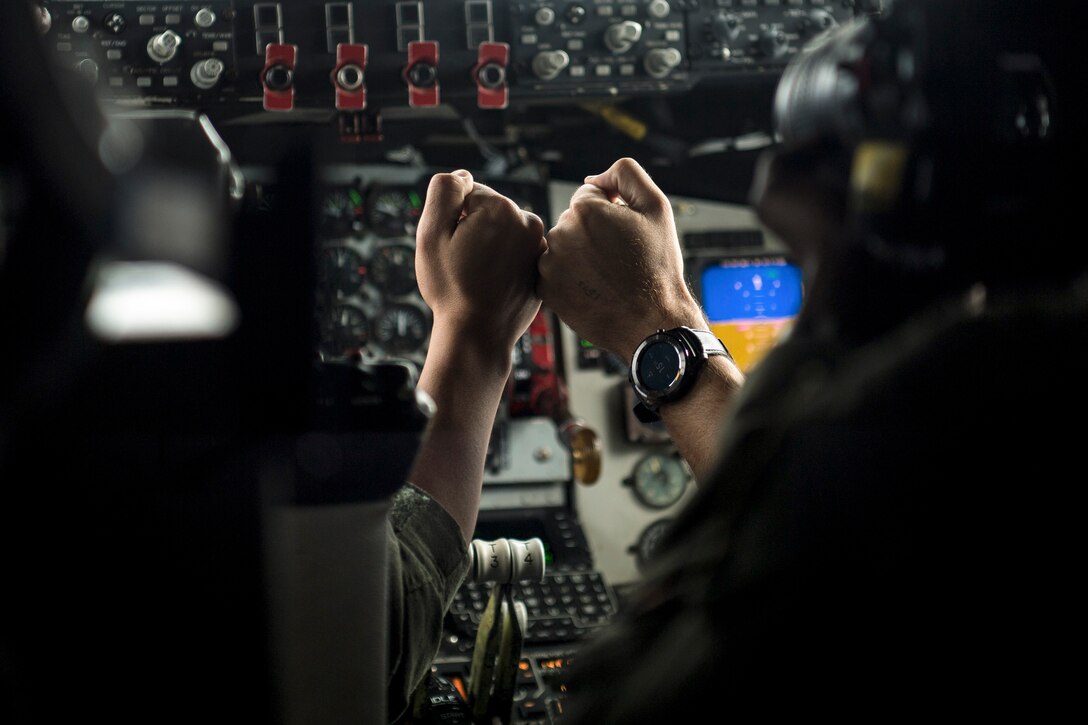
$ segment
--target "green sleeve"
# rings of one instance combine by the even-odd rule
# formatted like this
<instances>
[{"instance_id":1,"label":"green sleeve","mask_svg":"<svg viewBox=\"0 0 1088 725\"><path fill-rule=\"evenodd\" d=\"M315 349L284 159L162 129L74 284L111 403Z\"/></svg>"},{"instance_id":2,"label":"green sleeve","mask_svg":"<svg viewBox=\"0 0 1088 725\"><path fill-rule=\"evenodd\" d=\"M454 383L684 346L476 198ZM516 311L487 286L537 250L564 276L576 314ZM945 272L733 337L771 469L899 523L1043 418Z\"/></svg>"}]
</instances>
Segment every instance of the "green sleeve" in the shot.
<instances>
[{"instance_id":1,"label":"green sleeve","mask_svg":"<svg viewBox=\"0 0 1088 725\"><path fill-rule=\"evenodd\" d=\"M439 649L444 617L456 592L467 574L469 565L467 545L456 522L439 504L415 486L408 484L394 496L387 526L389 553L389 671L387 712L390 721L397 719L407 707L413 692L426 675Z\"/></svg>"}]
</instances>

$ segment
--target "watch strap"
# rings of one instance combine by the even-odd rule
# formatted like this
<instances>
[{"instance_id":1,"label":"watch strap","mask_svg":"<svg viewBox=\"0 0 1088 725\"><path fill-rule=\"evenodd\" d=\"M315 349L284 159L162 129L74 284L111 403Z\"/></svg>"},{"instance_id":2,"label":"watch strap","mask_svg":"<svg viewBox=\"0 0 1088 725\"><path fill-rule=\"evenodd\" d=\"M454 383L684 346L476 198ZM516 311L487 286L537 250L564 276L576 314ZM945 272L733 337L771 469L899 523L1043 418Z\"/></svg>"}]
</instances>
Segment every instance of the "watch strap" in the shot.
<instances>
[{"instance_id":1,"label":"watch strap","mask_svg":"<svg viewBox=\"0 0 1088 725\"><path fill-rule=\"evenodd\" d=\"M677 334L685 335L696 351L702 349L706 356L710 356L723 355L732 360L732 357L726 346L712 331L681 327L674 330Z\"/></svg>"},{"instance_id":2,"label":"watch strap","mask_svg":"<svg viewBox=\"0 0 1088 725\"><path fill-rule=\"evenodd\" d=\"M724 356L732 360L732 356L725 344L712 332L708 330L699 330L687 327L678 327L667 331L663 330L656 334L667 333L682 338L694 353L693 366L684 374L693 376L692 381L699 374L703 366L701 363L712 356ZM659 404L655 405L643 398L634 406L633 411L637 419L643 423L652 423L662 420L658 411ZM681 397L693 386L693 382L686 387ZM639 394L638 386L635 386L635 393ZM632 373L636 362L632 361ZM661 402L673 402L670 400Z\"/></svg>"},{"instance_id":3,"label":"watch strap","mask_svg":"<svg viewBox=\"0 0 1088 725\"><path fill-rule=\"evenodd\" d=\"M641 423L648 424L659 422L662 419L656 409L650 407L645 402L639 401L633 408L633 412L636 417Z\"/></svg>"}]
</instances>

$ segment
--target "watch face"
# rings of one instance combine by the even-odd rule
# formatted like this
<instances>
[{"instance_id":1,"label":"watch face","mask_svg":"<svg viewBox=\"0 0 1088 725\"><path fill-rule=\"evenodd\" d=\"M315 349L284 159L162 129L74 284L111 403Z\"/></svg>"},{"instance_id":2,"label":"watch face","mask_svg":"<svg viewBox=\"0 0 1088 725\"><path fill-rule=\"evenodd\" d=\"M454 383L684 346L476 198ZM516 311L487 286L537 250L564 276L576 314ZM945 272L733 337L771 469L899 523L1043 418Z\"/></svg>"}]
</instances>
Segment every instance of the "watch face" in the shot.
<instances>
[{"instance_id":1,"label":"watch face","mask_svg":"<svg viewBox=\"0 0 1088 725\"><path fill-rule=\"evenodd\" d=\"M651 392L661 392L666 390L675 383L682 370L683 359L680 351L673 345L665 341L655 341L644 348L639 358L637 366L637 374L639 382L644 389Z\"/></svg>"}]
</instances>

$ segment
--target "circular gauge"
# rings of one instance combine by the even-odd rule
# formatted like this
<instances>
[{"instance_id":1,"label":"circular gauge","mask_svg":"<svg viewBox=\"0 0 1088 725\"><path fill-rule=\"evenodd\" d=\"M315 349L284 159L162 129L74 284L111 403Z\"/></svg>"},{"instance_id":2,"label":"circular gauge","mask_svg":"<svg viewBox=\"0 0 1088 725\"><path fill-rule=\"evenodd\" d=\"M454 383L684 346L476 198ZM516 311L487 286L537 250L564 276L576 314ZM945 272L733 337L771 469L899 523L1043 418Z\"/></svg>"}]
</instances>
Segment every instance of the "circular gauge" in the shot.
<instances>
[{"instance_id":1,"label":"circular gauge","mask_svg":"<svg viewBox=\"0 0 1088 725\"><path fill-rule=\"evenodd\" d=\"M348 355L362 348L367 344L369 336L369 326L365 312L357 306L348 304L339 304L333 306L321 321L321 331L320 350L327 357L340 357Z\"/></svg>"},{"instance_id":2,"label":"circular gauge","mask_svg":"<svg viewBox=\"0 0 1088 725\"><path fill-rule=\"evenodd\" d=\"M371 277L374 283L386 293L397 296L409 294L418 289L415 272L415 253L413 247L403 244L395 244L379 247L375 252L370 268Z\"/></svg>"},{"instance_id":3,"label":"circular gauge","mask_svg":"<svg viewBox=\"0 0 1088 725\"><path fill-rule=\"evenodd\" d=\"M362 286L367 272L367 266L357 252L345 246L334 246L321 249L318 270L318 282L320 290L333 293L335 297L346 297L358 293Z\"/></svg>"},{"instance_id":4,"label":"circular gauge","mask_svg":"<svg viewBox=\"0 0 1088 725\"><path fill-rule=\"evenodd\" d=\"M429 325L425 314L420 308L413 305L402 304L388 307L379 315L374 326L374 337L388 353L404 355L421 349L429 332Z\"/></svg>"},{"instance_id":5,"label":"circular gauge","mask_svg":"<svg viewBox=\"0 0 1088 725\"><path fill-rule=\"evenodd\" d=\"M640 570L644 568L656 551L661 540L671 524L671 519L662 519L652 523L643 530L637 542L627 550L636 556L636 563Z\"/></svg>"},{"instance_id":6,"label":"circular gauge","mask_svg":"<svg viewBox=\"0 0 1088 725\"><path fill-rule=\"evenodd\" d=\"M372 230L377 234L384 237L407 236L414 236L417 223L422 212L423 204L422 198L414 189L403 187L375 187L369 194L367 209L367 221Z\"/></svg>"},{"instance_id":7,"label":"circular gauge","mask_svg":"<svg viewBox=\"0 0 1088 725\"><path fill-rule=\"evenodd\" d=\"M647 455L637 463L630 477L623 482L631 486L638 500L647 507L658 509L665 508L679 500L692 478L692 474L686 463L678 455L659 452L655 452Z\"/></svg>"},{"instance_id":8,"label":"circular gauge","mask_svg":"<svg viewBox=\"0 0 1088 725\"><path fill-rule=\"evenodd\" d=\"M321 215L321 229L323 234L330 237L341 237L348 236L362 229L364 224L364 202L362 193L354 185L332 189L326 194L322 204Z\"/></svg>"}]
</instances>

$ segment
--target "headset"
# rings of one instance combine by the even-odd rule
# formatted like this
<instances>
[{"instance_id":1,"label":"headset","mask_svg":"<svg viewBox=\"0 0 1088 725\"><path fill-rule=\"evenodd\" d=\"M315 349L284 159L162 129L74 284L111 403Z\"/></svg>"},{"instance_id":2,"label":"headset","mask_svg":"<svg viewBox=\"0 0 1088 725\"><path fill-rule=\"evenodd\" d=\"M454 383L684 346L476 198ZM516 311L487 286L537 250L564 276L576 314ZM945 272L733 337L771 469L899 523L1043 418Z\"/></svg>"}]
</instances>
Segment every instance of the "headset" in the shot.
<instances>
[{"instance_id":1,"label":"headset","mask_svg":"<svg viewBox=\"0 0 1088 725\"><path fill-rule=\"evenodd\" d=\"M1077 139L1067 102L1076 92L1064 14L1054 7L1009 0L893 0L876 12L858 17L815 38L785 69L776 91L773 113L776 132L786 150L821 142L843 155L848 216L859 236L874 251L902 265L940 271L985 271L988 275L1018 276L1047 268L1051 253L1085 255L1062 238L1066 191L1061 185L1059 167L1069 162L1071 144Z\"/></svg>"}]
</instances>

